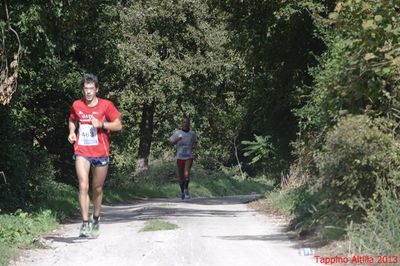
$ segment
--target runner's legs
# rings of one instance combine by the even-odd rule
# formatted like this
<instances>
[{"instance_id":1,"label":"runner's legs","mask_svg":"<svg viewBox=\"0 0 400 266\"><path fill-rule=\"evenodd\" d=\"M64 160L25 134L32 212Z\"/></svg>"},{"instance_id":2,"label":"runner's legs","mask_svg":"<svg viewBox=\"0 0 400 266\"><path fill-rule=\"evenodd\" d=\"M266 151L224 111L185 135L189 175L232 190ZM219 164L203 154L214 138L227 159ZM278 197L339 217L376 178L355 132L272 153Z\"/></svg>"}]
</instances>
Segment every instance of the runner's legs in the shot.
<instances>
[{"instance_id":1,"label":"runner's legs","mask_svg":"<svg viewBox=\"0 0 400 266\"><path fill-rule=\"evenodd\" d=\"M184 181L185 179L184 186L185 194L189 195L188 194L188 189L190 178L190 173L192 165L193 159L191 158L186 160L185 159L184 170Z\"/></svg>"},{"instance_id":2,"label":"runner's legs","mask_svg":"<svg viewBox=\"0 0 400 266\"><path fill-rule=\"evenodd\" d=\"M190 173L193 160L194 159L188 159L184 161L184 179L185 181L189 181L190 177Z\"/></svg>"},{"instance_id":3,"label":"runner's legs","mask_svg":"<svg viewBox=\"0 0 400 266\"><path fill-rule=\"evenodd\" d=\"M99 215L100 217L101 206L103 195L103 186L107 175L108 169L108 165L104 165L106 166L92 167L93 181L93 200L94 216L98 217Z\"/></svg>"},{"instance_id":4,"label":"runner's legs","mask_svg":"<svg viewBox=\"0 0 400 266\"><path fill-rule=\"evenodd\" d=\"M181 193L184 193L184 185L185 181L184 174L184 164L185 164L184 160L178 159L177 162L177 166L179 179L179 183L181 191Z\"/></svg>"},{"instance_id":5,"label":"runner's legs","mask_svg":"<svg viewBox=\"0 0 400 266\"><path fill-rule=\"evenodd\" d=\"M89 205L90 201L88 193L89 187L89 181L90 163L87 159L81 156L76 156L75 161L76 172L78 177L79 185L79 197L78 197L80 205L82 218L84 221L88 221L89 217Z\"/></svg>"}]
</instances>

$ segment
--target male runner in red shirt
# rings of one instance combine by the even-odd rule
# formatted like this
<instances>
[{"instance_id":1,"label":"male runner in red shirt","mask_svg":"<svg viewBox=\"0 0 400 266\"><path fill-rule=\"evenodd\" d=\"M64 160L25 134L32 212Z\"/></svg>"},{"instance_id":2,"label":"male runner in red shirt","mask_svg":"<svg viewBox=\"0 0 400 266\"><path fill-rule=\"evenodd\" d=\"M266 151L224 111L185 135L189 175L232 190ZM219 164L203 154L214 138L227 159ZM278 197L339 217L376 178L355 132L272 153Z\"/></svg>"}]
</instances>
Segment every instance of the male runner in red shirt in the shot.
<instances>
[{"instance_id":1,"label":"male runner in red shirt","mask_svg":"<svg viewBox=\"0 0 400 266\"><path fill-rule=\"evenodd\" d=\"M92 74L85 74L81 81L81 86L83 90L84 98L74 101L70 112L69 121L69 134L68 139L71 144L74 144L75 164L77 174L79 182L79 200L83 222L80 231L80 237L99 236L99 219L103 194L103 185L107 174L108 168L110 147L109 136L111 131L118 131L122 129L122 124L120 118L121 114L111 101L97 97L99 87L98 78ZM90 201L88 192L89 188L89 174L92 170L93 182L93 215L89 223L89 205Z\"/></svg>"}]
</instances>

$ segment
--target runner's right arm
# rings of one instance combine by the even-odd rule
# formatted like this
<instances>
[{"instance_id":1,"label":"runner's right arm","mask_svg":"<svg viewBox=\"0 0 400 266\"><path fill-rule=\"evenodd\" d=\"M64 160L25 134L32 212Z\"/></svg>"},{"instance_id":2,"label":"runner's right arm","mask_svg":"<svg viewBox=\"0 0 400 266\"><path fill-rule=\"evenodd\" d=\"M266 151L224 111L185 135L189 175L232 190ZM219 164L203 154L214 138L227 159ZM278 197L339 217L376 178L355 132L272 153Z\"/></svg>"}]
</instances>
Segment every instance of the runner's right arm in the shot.
<instances>
[{"instance_id":1,"label":"runner's right arm","mask_svg":"<svg viewBox=\"0 0 400 266\"><path fill-rule=\"evenodd\" d=\"M75 131L76 129L76 125L75 121L70 118L69 119L69 133L68 140L72 145L76 140L76 135Z\"/></svg>"},{"instance_id":2,"label":"runner's right arm","mask_svg":"<svg viewBox=\"0 0 400 266\"><path fill-rule=\"evenodd\" d=\"M176 135L179 133L177 132L176 132L168 139L168 143L171 145L174 145L178 143L176 142L178 142L183 138L181 134L180 133L177 137Z\"/></svg>"}]
</instances>

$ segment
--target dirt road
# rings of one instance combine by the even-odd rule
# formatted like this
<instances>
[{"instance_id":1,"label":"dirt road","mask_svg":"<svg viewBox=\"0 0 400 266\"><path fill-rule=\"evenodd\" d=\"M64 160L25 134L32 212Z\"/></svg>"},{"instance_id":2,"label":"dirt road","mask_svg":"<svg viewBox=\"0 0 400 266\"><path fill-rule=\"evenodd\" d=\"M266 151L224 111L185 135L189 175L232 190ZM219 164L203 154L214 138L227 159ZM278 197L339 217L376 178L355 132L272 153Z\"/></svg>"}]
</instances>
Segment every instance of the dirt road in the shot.
<instances>
[{"instance_id":1,"label":"dirt road","mask_svg":"<svg viewBox=\"0 0 400 266\"><path fill-rule=\"evenodd\" d=\"M299 247L297 243L290 241L283 230L283 224L276 219L256 212L246 206L245 202L251 199L254 196L237 196L233 197L192 199L188 201L173 199L144 200L137 203L111 206L104 206L101 227L101 235L96 239L84 239L77 237L80 223L65 224L56 234L43 237L48 248L28 251L11 265L93 265L98 266L105 265L172 266L195 265L204 266L247 265L251 266L264 265L284 266L295 265L316 265L313 256L299 256ZM156 218L179 225L177 229L165 231L140 232L147 220Z\"/></svg>"}]
</instances>

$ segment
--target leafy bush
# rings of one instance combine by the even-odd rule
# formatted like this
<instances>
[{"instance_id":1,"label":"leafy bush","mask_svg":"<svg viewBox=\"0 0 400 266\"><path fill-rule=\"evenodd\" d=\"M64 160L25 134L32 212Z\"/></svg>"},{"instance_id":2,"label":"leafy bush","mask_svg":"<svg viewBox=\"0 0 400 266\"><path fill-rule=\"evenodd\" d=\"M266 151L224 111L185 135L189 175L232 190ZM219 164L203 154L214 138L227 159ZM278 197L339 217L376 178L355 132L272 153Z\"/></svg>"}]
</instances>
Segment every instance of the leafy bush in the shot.
<instances>
[{"instance_id":1,"label":"leafy bush","mask_svg":"<svg viewBox=\"0 0 400 266\"><path fill-rule=\"evenodd\" d=\"M367 113L372 114L387 114L393 112L392 106L398 109L399 103L399 91L398 74L400 66L400 50L398 46L400 35L399 5L394 1L385 1L377 2L373 0L363 1L338 1L335 10L330 14L329 19L321 20L316 20L320 30L319 35L323 37L327 50L320 58L320 65L310 72L314 79L314 84L311 96L305 105L296 111L297 115L301 118L300 126L301 130L308 129L316 129L321 132L338 120L341 112L347 112L353 114Z\"/></svg>"},{"instance_id":2,"label":"leafy bush","mask_svg":"<svg viewBox=\"0 0 400 266\"><path fill-rule=\"evenodd\" d=\"M0 182L0 188L2 192L0 195L0 210L7 211L14 211L18 208L23 208L32 206L35 203L42 201L47 197L49 191L51 191L51 184L54 179L56 172L53 163L53 159L46 152L33 147L25 147L17 151L11 150L10 153L4 154L0 158L5 156L5 164L0 163L0 168L4 170L7 183Z\"/></svg>"},{"instance_id":3,"label":"leafy bush","mask_svg":"<svg viewBox=\"0 0 400 266\"><path fill-rule=\"evenodd\" d=\"M259 169L257 174L260 175L260 174L268 178L273 179L277 182L279 181L280 172L287 170L287 161L283 160L278 154L278 148L275 147L272 140L272 137L268 135L266 136L262 136L254 135L254 141L245 140L241 142L244 152L243 156L248 157L252 160L249 163L250 166L253 166L257 169Z\"/></svg>"},{"instance_id":4,"label":"leafy bush","mask_svg":"<svg viewBox=\"0 0 400 266\"><path fill-rule=\"evenodd\" d=\"M334 128L327 132L324 142L318 150L311 152L315 166L316 177L308 177L306 186L286 191L283 199L294 204L287 205L294 216L291 222L291 228L299 230L312 230L321 240L328 240L337 239L345 234L348 223L353 222L362 222L363 217L374 204L378 204L382 197L379 186L399 188L399 173L398 146L392 134L387 132L386 128L390 128L390 121L385 119L371 119L364 115L343 117ZM307 148L304 144L302 148Z\"/></svg>"},{"instance_id":5,"label":"leafy bush","mask_svg":"<svg viewBox=\"0 0 400 266\"><path fill-rule=\"evenodd\" d=\"M27 236L33 236L37 233L36 228L32 228L36 225L41 223L46 220L46 217L48 217L52 214L49 212L45 212L40 215L33 217L29 214L20 210L14 214L10 215L4 215L0 216L0 237L3 242L11 244L20 243L29 243L32 238Z\"/></svg>"},{"instance_id":6,"label":"leafy bush","mask_svg":"<svg viewBox=\"0 0 400 266\"><path fill-rule=\"evenodd\" d=\"M242 149L246 152L243 155L246 157L252 157L251 160L250 164L255 164L260 161L264 160L274 155L275 154L273 146L271 142L271 136L260 136L254 135L255 139L255 141L242 141L241 143L246 146Z\"/></svg>"},{"instance_id":7,"label":"leafy bush","mask_svg":"<svg viewBox=\"0 0 400 266\"><path fill-rule=\"evenodd\" d=\"M330 1L337 6L327 19L316 16L319 32L317 33L324 41L327 49L325 53L319 57L319 65L309 72L314 79L310 97L295 111L300 120L299 127L299 138L295 144L295 151L300 165L315 183L306 202L299 204L295 220L303 226L315 227L319 223L322 230L324 226L340 228L348 222L357 218L360 213L365 214L384 197L376 186L382 183L385 188L390 185L398 189L400 185L399 172L399 152L397 140L393 133L398 132L399 86L398 78L400 51L398 47L400 35L399 4L395 1L381 1L367 0L363 1ZM370 117L390 117L397 121L390 125L390 121L384 121L382 126L380 119L373 121ZM343 118L344 114L357 115ZM393 132L386 132L385 125ZM303 87L304 92L309 88Z\"/></svg>"},{"instance_id":8,"label":"leafy bush","mask_svg":"<svg viewBox=\"0 0 400 266\"><path fill-rule=\"evenodd\" d=\"M377 193L376 185L381 181L385 183L394 181L395 176L392 170L397 165L396 160L397 156L394 150L395 146L391 135L383 132L378 126L378 122L371 119L364 115L344 117L335 128L328 133L325 144L321 152L316 157L317 166L320 174L320 181L318 185L322 187L330 187L333 194L332 196L335 201L352 209L359 209L357 198L370 199Z\"/></svg>"}]
</instances>

